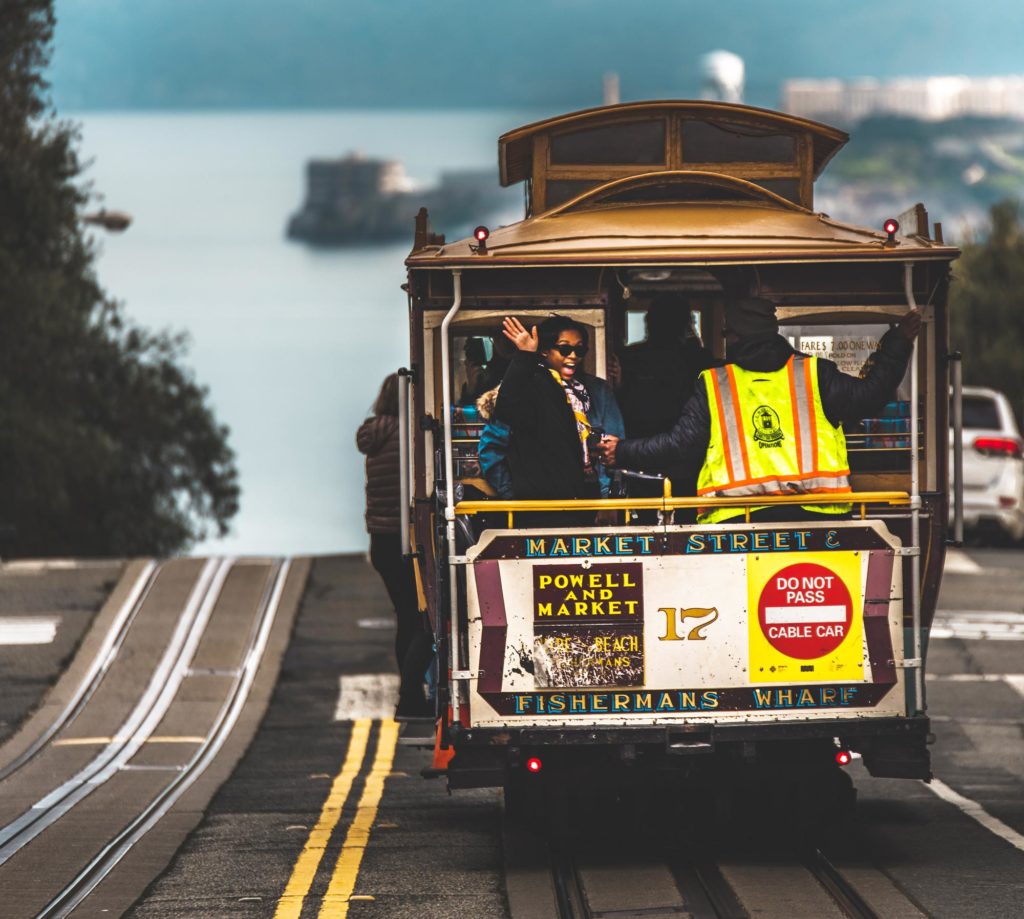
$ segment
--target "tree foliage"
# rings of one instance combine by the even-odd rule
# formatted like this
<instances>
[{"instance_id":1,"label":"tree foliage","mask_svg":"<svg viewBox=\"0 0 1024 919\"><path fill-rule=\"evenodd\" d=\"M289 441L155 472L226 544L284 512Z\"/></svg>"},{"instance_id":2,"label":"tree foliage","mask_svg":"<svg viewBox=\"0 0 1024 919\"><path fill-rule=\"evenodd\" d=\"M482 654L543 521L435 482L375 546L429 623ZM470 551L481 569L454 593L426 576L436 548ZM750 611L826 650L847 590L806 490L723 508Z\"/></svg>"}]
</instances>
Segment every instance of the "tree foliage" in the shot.
<instances>
[{"instance_id":1,"label":"tree foliage","mask_svg":"<svg viewBox=\"0 0 1024 919\"><path fill-rule=\"evenodd\" d=\"M91 195L82 182L75 126L55 119L43 74L50 53L54 24L52 0L4 0L0 21L0 524L14 531L0 550L9 555L89 555L172 554L213 532L223 536L238 506L237 474L225 427L218 425L208 405L208 393L182 364L185 340L165 333L153 334L134 324L99 287L94 268L95 253L80 224Z\"/></svg>"},{"instance_id":2,"label":"tree foliage","mask_svg":"<svg viewBox=\"0 0 1024 919\"><path fill-rule=\"evenodd\" d=\"M950 296L952 345L963 353L964 382L968 384L988 386L1006 393L1019 420L1024 416L1024 226L1021 221L1019 201L1005 201L991 207L991 225L986 237L965 241L960 259L954 263L954 280Z\"/></svg>"}]
</instances>

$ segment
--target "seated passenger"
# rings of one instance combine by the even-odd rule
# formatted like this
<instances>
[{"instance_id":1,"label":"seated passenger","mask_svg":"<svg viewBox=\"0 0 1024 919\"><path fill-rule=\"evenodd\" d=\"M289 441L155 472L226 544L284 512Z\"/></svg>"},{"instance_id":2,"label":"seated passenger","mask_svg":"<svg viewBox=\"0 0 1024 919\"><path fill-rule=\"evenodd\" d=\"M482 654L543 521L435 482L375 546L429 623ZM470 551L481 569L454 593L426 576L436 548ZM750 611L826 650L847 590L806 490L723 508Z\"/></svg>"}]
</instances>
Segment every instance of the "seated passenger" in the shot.
<instances>
[{"instance_id":1,"label":"seated passenger","mask_svg":"<svg viewBox=\"0 0 1024 919\"><path fill-rule=\"evenodd\" d=\"M478 458L483 475L498 497L506 500L514 498L507 456L511 431L508 425L494 418L494 412L499 386L481 395L476 404L478 412L485 424L478 442Z\"/></svg>"},{"instance_id":2,"label":"seated passenger","mask_svg":"<svg viewBox=\"0 0 1024 919\"><path fill-rule=\"evenodd\" d=\"M491 425L500 422L509 431L505 459L515 499L565 499L607 496L611 481L588 442L592 434L624 436L624 425L609 383L585 373L581 367L588 348L587 327L567 317L553 316L529 331L515 318L504 319L504 333L518 347L499 390ZM500 444L501 429L493 429L481 445L486 458L491 445ZM555 525L568 522L565 515L546 516L543 522ZM589 523L593 515L575 516L577 526ZM492 470L501 462L500 455L494 463L482 458ZM543 525L540 517L534 517L533 525Z\"/></svg>"},{"instance_id":3,"label":"seated passenger","mask_svg":"<svg viewBox=\"0 0 1024 919\"><path fill-rule=\"evenodd\" d=\"M727 365L702 372L696 391L671 431L642 439L621 441L611 436L598 447L608 465L656 470L687 461L702 460L697 492L699 496L722 497L850 492L844 422L853 422L880 410L891 398L905 372L921 322L920 312L912 309L882 339L872 365L862 380L841 372L833 362L796 352L779 332L774 303L757 297L734 300L727 304L725 336L730 349ZM839 499L835 504L751 508L753 520L825 519L850 513L850 504ZM722 522L745 514L743 507L702 508L697 520L702 523Z\"/></svg>"}]
</instances>

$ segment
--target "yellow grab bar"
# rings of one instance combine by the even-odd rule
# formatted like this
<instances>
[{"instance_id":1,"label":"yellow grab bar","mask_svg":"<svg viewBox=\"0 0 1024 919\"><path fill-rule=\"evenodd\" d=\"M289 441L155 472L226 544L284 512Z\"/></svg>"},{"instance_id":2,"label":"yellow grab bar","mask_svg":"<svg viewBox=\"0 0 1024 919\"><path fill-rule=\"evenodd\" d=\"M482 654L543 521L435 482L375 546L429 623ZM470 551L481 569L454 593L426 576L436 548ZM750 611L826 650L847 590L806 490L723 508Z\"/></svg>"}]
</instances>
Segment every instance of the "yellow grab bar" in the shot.
<instances>
[{"instance_id":1,"label":"yellow grab bar","mask_svg":"<svg viewBox=\"0 0 1024 919\"><path fill-rule=\"evenodd\" d=\"M718 498L702 497L622 498L598 498L555 500L507 500L463 501L455 504L455 513L459 515L472 515L485 512L561 511L610 509L615 510L669 510L694 507L741 507L782 505L859 504L863 507L868 504L910 505L910 493L895 491L878 491L813 494L775 495Z\"/></svg>"}]
</instances>

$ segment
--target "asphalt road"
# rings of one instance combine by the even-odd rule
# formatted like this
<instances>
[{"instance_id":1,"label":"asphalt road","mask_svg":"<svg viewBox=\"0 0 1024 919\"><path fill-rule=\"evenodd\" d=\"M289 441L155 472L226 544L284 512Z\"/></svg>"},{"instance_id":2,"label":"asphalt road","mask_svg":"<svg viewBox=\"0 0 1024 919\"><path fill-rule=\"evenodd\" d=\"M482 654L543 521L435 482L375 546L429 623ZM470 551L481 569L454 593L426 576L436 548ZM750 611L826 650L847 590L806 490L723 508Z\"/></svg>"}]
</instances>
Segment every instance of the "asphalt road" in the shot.
<instances>
[{"instance_id":1,"label":"asphalt road","mask_svg":"<svg viewBox=\"0 0 1024 919\"><path fill-rule=\"evenodd\" d=\"M138 917L274 916L286 908L303 917L314 916L347 864L354 890L348 916L508 917L503 878L500 797L492 790L447 794L442 781L420 779L418 770L430 760L430 750L402 741L378 771L381 798L371 813L367 805L375 778L365 768L338 809L327 808L345 772L345 758L354 740L353 723L337 720L341 676L392 673L390 613L382 586L362 557L316 559L270 706L249 751L211 802L200 825L128 915ZM1018 917L1024 910L1024 565L1020 551L972 548L953 554L945 576L929 659L928 699L934 724L933 783L872 779L857 762L851 768L858 792L858 819L846 838L847 852L880 868L925 914L940 917ZM63 597L78 630L102 597L102 577ZM304 897L281 900L301 856L309 858L311 833L326 820L332 829L312 845L314 868L306 873ZM0 573L0 605L40 609L10 578ZM366 740L366 762L385 753L388 740L375 724ZM65 637L61 653L49 649L49 673L75 643ZM352 827L369 816L368 836L353 840ZM27 707L23 692L19 709L4 716L14 721ZM39 676L32 685L37 695L46 678ZM330 900L321 915L336 915ZM352 851L360 856L352 872Z\"/></svg>"}]
</instances>

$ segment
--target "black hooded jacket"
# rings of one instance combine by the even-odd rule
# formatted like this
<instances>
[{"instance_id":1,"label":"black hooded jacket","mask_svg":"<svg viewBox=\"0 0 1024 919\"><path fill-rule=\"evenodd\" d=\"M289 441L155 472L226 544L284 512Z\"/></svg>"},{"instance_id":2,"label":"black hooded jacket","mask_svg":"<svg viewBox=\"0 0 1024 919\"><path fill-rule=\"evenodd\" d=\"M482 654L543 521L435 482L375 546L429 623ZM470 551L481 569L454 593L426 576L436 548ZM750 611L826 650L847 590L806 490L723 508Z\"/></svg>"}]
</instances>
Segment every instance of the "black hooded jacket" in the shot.
<instances>
[{"instance_id":1,"label":"black hooded jacket","mask_svg":"<svg viewBox=\"0 0 1024 919\"><path fill-rule=\"evenodd\" d=\"M833 425L855 422L879 412L893 396L906 369L914 345L897 329L892 329L883 336L865 377L860 379L841 372L833 362L823 359L817 361L819 389L824 413ZM711 423L706 387L698 382L697 390L670 431L645 438L623 441L617 445L616 462L618 467L649 472L660 472L684 462L702 465L709 444ZM781 334L771 333L744 338L730 348L730 362L748 371L774 372L780 370L796 351Z\"/></svg>"}]
</instances>

